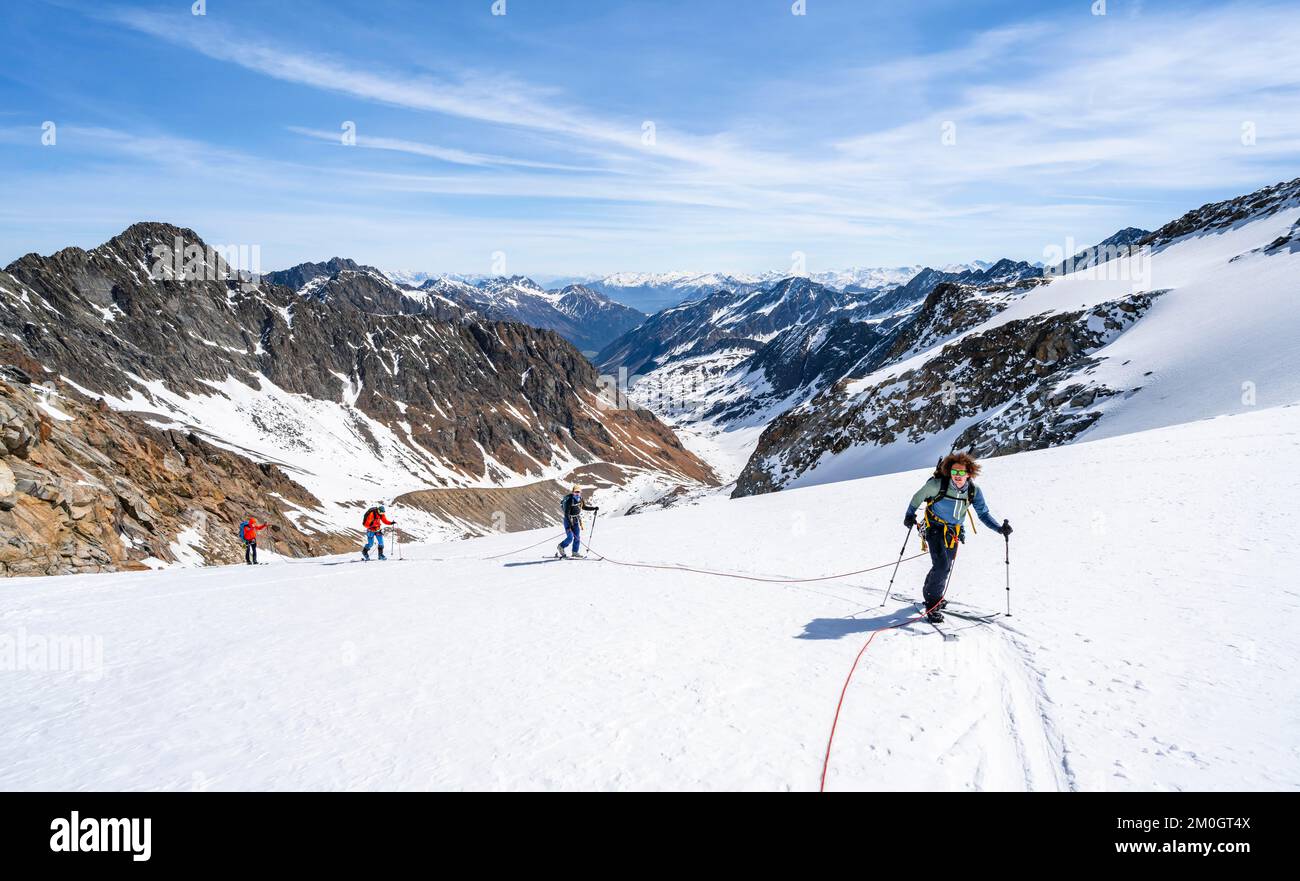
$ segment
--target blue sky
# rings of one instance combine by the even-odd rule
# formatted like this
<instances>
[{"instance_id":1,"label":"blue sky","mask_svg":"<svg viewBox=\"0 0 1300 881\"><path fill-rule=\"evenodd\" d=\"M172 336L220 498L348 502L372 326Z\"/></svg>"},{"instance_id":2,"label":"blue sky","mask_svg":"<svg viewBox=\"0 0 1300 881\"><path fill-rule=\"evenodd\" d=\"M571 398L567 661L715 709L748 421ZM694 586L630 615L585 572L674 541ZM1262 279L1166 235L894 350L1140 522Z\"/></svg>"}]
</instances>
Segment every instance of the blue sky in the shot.
<instances>
[{"instance_id":1,"label":"blue sky","mask_svg":"<svg viewBox=\"0 0 1300 881\"><path fill-rule=\"evenodd\" d=\"M801 251L810 271L998 258L1041 259L1045 248L1089 244L1125 225L1156 226L1201 203L1300 175L1300 8L1296 4L1107 2L1100 16L1091 3L927 2L902 4L806 0L806 15L792 15L792 0L617 2L610 0L506 0L505 15L492 15L493 0L252 3L208 0L204 16L193 15L190 2L38 2L0 8L8 50L0 82L0 265L26 252L99 244L136 220L161 220L193 228L211 243L259 245L265 270L338 255L389 268L486 274L503 253L506 271L542 276L629 271L782 269ZM55 144L41 144L45 122L54 122ZM356 144L342 143L345 123L355 124Z\"/></svg>"}]
</instances>

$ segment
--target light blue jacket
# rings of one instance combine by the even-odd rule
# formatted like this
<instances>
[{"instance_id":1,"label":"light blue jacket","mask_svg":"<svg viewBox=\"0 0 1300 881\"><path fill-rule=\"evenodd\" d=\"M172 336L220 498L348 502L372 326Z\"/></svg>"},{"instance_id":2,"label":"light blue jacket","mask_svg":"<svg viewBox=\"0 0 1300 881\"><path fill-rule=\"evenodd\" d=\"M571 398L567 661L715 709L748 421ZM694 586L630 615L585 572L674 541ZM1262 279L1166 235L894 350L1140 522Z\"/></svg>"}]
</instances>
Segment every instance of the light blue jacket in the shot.
<instances>
[{"instance_id":1,"label":"light blue jacket","mask_svg":"<svg viewBox=\"0 0 1300 881\"><path fill-rule=\"evenodd\" d=\"M1001 525L990 513L980 488L968 481L964 488L959 489L950 480L946 495L935 500L930 509L931 518L941 520L951 526L960 525L966 516L968 507L973 507L981 522L993 530L1000 530ZM941 484L940 478L932 477L912 498L907 513L911 516L927 499L939 495ZM969 492L973 487L974 493L972 499Z\"/></svg>"}]
</instances>

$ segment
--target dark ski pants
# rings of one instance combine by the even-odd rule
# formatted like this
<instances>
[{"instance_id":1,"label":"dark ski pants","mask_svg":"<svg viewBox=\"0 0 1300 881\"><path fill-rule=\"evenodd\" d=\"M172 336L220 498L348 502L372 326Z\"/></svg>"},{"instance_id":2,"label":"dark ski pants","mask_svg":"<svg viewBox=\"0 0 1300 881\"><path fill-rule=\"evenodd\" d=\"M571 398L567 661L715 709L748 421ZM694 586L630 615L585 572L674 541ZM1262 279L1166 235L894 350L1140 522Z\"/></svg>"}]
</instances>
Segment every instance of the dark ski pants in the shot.
<instances>
[{"instance_id":1,"label":"dark ski pants","mask_svg":"<svg viewBox=\"0 0 1300 881\"><path fill-rule=\"evenodd\" d=\"M950 549L946 547L943 524L935 521L926 531L925 535L932 561L932 566L925 580L923 594L928 609L943 598L957 551L957 545Z\"/></svg>"},{"instance_id":2,"label":"dark ski pants","mask_svg":"<svg viewBox=\"0 0 1300 881\"><path fill-rule=\"evenodd\" d=\"M580 521L575 521L571 523L567 521L565 523L566 538L560 545L560 549L567 548L572 542L573 548L573 554L577 555L580 551L581 536L580 535Z\"/></svg>"},{"instance_id":3,"label":"dark ski pants","mask_svg":"<svg viewBox=\"0 0 1300 881\"><path fill-rule=\"evenodd\" d=\"M245 562L248 564L257 564L257 545L256 540L245 540Z\"/></svg>"}]
</instances>

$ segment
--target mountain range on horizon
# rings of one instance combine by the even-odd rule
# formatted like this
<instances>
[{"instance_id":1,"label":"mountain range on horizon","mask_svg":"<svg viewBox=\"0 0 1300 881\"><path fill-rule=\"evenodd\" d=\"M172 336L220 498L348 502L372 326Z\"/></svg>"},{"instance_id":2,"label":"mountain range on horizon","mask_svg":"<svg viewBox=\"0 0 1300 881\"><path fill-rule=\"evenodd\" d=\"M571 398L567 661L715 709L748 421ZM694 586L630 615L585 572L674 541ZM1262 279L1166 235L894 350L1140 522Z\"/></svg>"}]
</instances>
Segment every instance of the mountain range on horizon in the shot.
<instances>
[{"instance_id":1,"label":"mountain range on horizon","mask_svg":"<svg viewBox=\"0 0 1300 881\"><path fill-rule=\"evenodd\" d=\"M73 572L197 562L231 553L230 525L248 508L280 512L282 549L292 554L324 553L348 541L348 518L375 496L390 499L411 529L426 536L470 535L501 528L490 512L511 511L507 529L553 522L549 497L568 479L599 486L611 513L681 504L722 483L737 496L905 468L955 445L989 455L1058 446L1131 424L1147 428L1230 403L1200 360L1228 350L1223 334L1259 340L1286 330L1291 315L1274 301L1287 291L1289 256L1300 252L1300 179L1200 207L1151 232L1129 227L1075 256L1067 271L1003 259L948 271L928 269L875 288L833 287L802 277L721 287L646 317L583 284L548 290L521 275L469 282L438 278L413 288L346 257L253 277L224 264L194 231L157 223L137 223L98 247L25 255L0 272L0 434L6 447L0 477L0 517L16 541L0 553L6 574ZM1277 345L1232 349L1230 359L1272 395L1289 387L1262 358ZM194 279L157 274L150 258L180 237L200 255ZM1256 298L1255 313L1224 312L1216 291ZM633 388L610 388L610 379L638 373ZM941 377L965 376L948 400ZM589 358L574 346L610 340Z\"/></svg>"},{"instance_id":2,"label":"mountain range on horizon","mask_svg":"<svg viewBox=\"0 0 1300 881\"><path fill-rule=\"evenodd\" d=\"M528 278L533 285L553 290L578 285L648 315L698 296L704 296L719 290L746 291L775 283L789 277L804 277L819 284L846 290L871 290L903 284L928 267L922 264L891 267L853 267L837 270L810 272L772 270L760 273L705 271L622 272L598 274L515 276ZM441 274L419 271L388 270L383 273L396 283L410 287L422 287L438 279L478 286L496 277L489 275ZM939 271L956 273L986 269L997 261L974 260L968 263L945 264Z\"/></svg>"}]
</instances>

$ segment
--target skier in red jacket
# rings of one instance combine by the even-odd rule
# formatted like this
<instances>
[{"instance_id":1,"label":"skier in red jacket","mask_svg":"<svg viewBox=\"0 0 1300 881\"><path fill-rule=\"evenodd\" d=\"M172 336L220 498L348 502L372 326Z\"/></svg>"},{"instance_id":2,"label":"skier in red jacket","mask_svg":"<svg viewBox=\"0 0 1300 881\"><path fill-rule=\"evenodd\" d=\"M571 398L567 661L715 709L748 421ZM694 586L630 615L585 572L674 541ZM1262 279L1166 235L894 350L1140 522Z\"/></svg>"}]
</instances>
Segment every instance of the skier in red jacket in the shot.
<instances>
[{"instance_id":1,"label":"skier in red jacket","mask_svg":"<svg viewBox=\"0 0 1300 881\"><path fill-rule=\"evenodd\" d=\"M245 563L252 565L257 564L257 533L266 528L268 524L259 524L251 514L248 519L241 524L241 535L245 545Z\"/></svg>"},{"instance_id":2,"label":"skier in red jacket","mask_svg":"<svg viewBox=\"0 0 1300 881\"><path fill-rule=\"evenodd\" d=\"M384 553L384 540L382 529L384 525L392 525L396 522L389 520L385 515L385 508L382 504L367 510L363 517L363 524L367 532L367 541L362 553L362 559L366 561L370 560L369 553L370 549L377 539L379 551L378 559L382 561L387 559Z\"/></svg>"}]
</instances>

